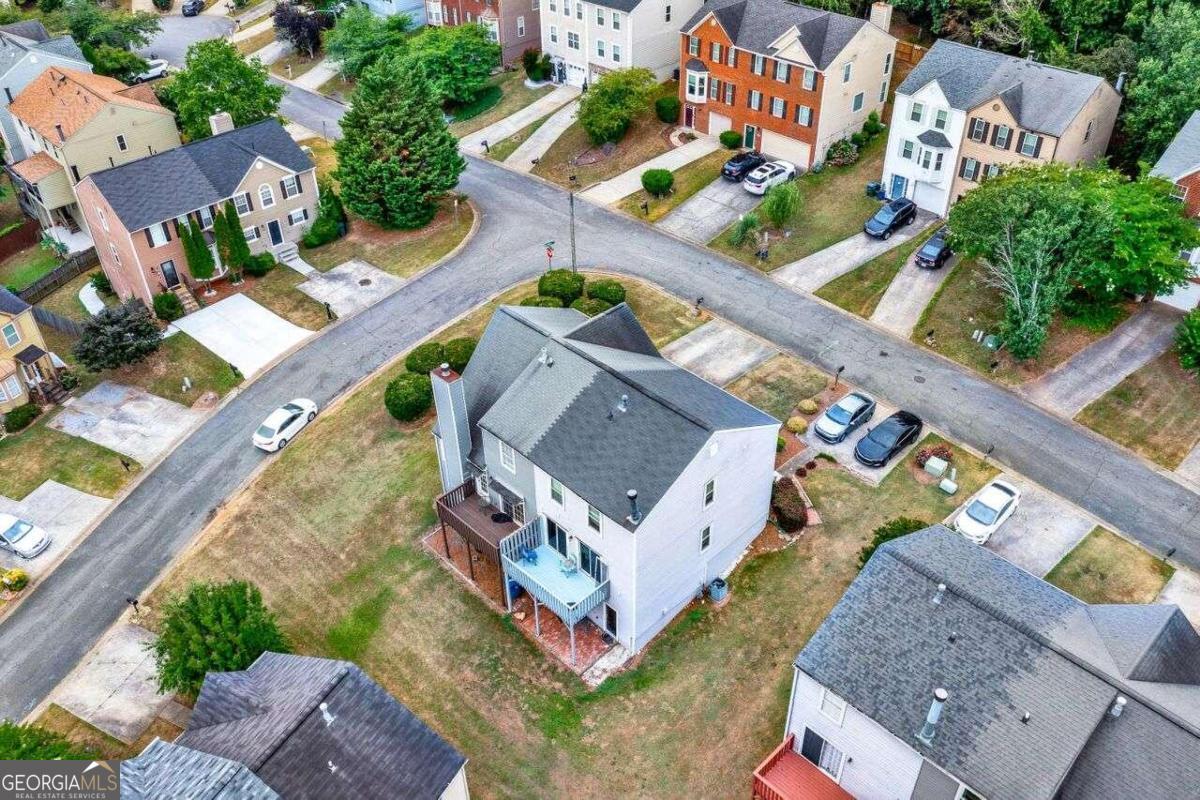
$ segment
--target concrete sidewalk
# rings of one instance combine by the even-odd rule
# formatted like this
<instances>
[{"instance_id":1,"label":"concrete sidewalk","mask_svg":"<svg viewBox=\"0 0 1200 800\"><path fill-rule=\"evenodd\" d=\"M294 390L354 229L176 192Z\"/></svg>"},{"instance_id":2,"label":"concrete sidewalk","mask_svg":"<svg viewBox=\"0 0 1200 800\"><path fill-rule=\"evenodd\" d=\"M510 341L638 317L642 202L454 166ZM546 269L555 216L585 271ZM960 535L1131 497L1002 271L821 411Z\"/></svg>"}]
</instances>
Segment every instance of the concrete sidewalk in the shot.
<instances>
[{"instance_id":1,"label":"concrete sidewalk","mask_svg":"<svg viewBox=\"0 0 1200 800\"><path fill-rule=\"evenodd\" d=\"M236 43L253 37L272 28L273 26L273 19L269 17L261 20L231 34L227 39L232 43ZM223 8L223 3L219 2L211 8Z\"/></svg>"},{"instance_id":2,"label":"concrete sidewalk","mask_svg":"<svg viewBox=\"0 0 1200 800\"><path fill-rule=\"evenodd\" d=\"M713 319L673 342L663 349L662 354L667 359L718 386L726 385L775 355L779 352L761 340L722 320Z\"/></svg>"},{"instance_id":3,"label":"concrete sidewalk","mask_svg":"<svg viewBox=\"0 0 1200 800\"><path fill-rule=\"evenodd\" d=\"M928 212L920 211L914 222L897 230L888 240L878 239L859 232L825 249L784 266L769 274L773 279L791 288L805 292L813 292L825 284L891 250L916 236L938 217Z\"/></svg>"},{"instance_id":4,"label":"concrete sidewalk","mask_svg":"<svg viewBox=\"0 0 1200 800\"><path fill-rule=\"evenodd\" d=\"M579 100L573 100L556 112L543 124L504 161L505 166L524 173L530 172L534 165L534 160L540 158L567 129L574 121Z\"/></svg>"},{"instance_id":5,"label":"concrete sidewalk","mask_svg":"<svg viewBox=\"0 0 1200 800\"><path fill-rule=\"evenodd\" d=\"M933 270L916 267L914 252L893 280L880 300L870 319L882 327L904 338L909 336L923 312L952 269L952 264L948 263L940 269Z\"/></svg>"},{"instance_id":6,"label":"concrete sidewalk","mask_svg":"<svg viewBox=\"0 0 1200 800\"><path fill-rule=\"evenodd\" d=\"M641 175L649 169L663 169L674 171L720 148L720 144L715 137L702 136L649 160L613 178L595 185L580 193L581 197L602 205L612 205L641 188Z\"/></svg>"},{"instance_id":7,"label":"concrete sidewalk","mask_svg":"<svg viewBox=\"0 0 1200 800\"><path fill-rule=\"evenodd\" d=\"M1200 487L1200 443L1198 443L1184 459L1176 469L1176 474Z\"/></svg>"},{"instance_id":8,"label":"concrete sidewalk","mask_svg":"<svg viewBox=\"0 0 1200 800\"><path fill-rule=\"evenodd\" d=\"M1182 315L1181 311L1159 303L1147 303L1106 337L1088 346L1046 375L1022 387L1023 394L1044 408L1072 418L1089 404L1115 387L1126 377L1170 348L1174 340L1176 325Z\"/></svg>"},{"instance_id":9,"label":"concrete sidewalk","mask_svg":"<svg viewBox=\"0 0 1200 800\"><path fill-rule=\"evenodd\" d=\"M293 84L310 91L318 91L320 86L337 75L339 71L338 62L326 57L315 64L306 72L292 80Z\"/></svg>"},{"instance_id":10,"label":"concrete sidewalk","mask_svg":"<svg viewBox=\"0 0 1200 800\"><path fill-rule=\"evenodd\" d=\"M527 106L500 120L460 139L460 149L475 155L482 155L486 152L482 144L485 140L492 145L515 134L534 122L544 117L577 98L581 92L577 87L560 86Z\"/></svg>"},{"instance_id":11,"label":"concrete sidewalk","mask_svg":"<svg viewBox=\"0 0 1200 800\"><path fill-rule=\"evenodd\" d=\"M678 206L657 222L657 226L682 238L704 246L742 215L758 206L762 198L745 190L740 182L730 181L719 177L701 191Z\"/></svg>"}]
</instances>

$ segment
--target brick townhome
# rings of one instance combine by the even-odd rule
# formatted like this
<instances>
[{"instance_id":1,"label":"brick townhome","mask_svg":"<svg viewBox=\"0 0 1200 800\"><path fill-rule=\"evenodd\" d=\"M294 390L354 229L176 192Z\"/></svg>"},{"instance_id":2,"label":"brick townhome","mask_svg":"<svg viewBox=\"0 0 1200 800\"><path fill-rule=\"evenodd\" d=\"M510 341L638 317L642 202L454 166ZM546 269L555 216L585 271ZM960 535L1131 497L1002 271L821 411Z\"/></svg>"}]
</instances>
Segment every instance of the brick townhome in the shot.
<instances>
[{"instance_id":1,"label":"brick townhome","mask_svg":"<svg viewBox=\"0 0 1200 800\"><path fill-rule=\"evenodd\" d=\"M1153 167L1152 174L1172 182L1175 186L1175 195L1184 205L1186 213L1200 224L1200 110L1194 112ZM1200 307L1200 248L1180 254L1194 266L1191 284L1176 290L1169 296L1157 298L1162 301L1185 310L1189 310Z\"/></svg>"},{"instance_id":2,"label":"brick townhome","mask_svg":"<svg viewBox=\"0 0 1200 800\"><path fill-rule=\"evenodd\" d=\"M882 182L890 197L908 197L922 208L944 216L952 203L979 183L1010 165L1056 162L1071 163L1092 161L1105 155L1122 96L1102 78L939 39L897 89Z\"/></svg>"},{"instance_id":3,"label":"brick townhome","mask_svg":"<svg viewBox=\"0 0 1200 800\"><path fill-rule=\"evenodd\" d=\"M278 121L271 119L235 130L227 113L213 116L214 136L87 177L78 187L80 202L95 240L100 263L121 298L137 297L149 305L154 295L169 290L178 292L188 306L187 290L195 291L195 282L189 272L176 226L192 217L199 222L216 254L211 233L214 213L232 198L252 252L279 251L297 243L316 215L318 193L313 164L308 154L290 138ZM218 277L226 272L218 260Z\"/></svg>"},{"instance_id":4,"label":"brick townhome","mask_svg":"<svg viewBox=\"0 0 1200 800\"><path fill-rule=\"evenodd\" d=\"M539 50L541 37L539 0L426 0L424 11L430 26L455 26L463 24L476 23L484 25L492 39L500 45L502 63L511 64L519 61L527 49Z\"/></svg>"},{"instance_id":5,"label":"brick townhome","mask_svg":"<svg viewBox=\"0 0 1200 800\"><path fill-rule=\"evenodd\" d=\"M887 33L892 7L885 3L874 3L869 21L804 6L784 0L713 0L695 13L682 29L680 98L684 106L684 126L713 136L730 129L743 134L744 145L806 168L823 159L829 146L859 130L871 111L881 112L888 95L896 40Z\"/></svg>"}]
</instances>

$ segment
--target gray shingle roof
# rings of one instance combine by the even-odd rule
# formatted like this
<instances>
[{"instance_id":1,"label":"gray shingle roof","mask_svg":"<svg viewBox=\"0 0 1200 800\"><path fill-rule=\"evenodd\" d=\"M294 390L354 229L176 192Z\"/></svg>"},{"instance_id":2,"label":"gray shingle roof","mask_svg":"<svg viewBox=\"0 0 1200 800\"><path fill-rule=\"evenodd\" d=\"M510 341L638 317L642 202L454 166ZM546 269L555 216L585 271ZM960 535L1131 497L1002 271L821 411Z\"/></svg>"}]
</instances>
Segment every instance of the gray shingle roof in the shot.
<instances>
[{"instance_id":1,"label":"gray shingle roof","mask_svg":"<svg viewBox=\"0 0 1200 800\"><path fill-rule=\"evenodd\" d=\"M1153 168L1152 174L1176 181L1200 169L1200 110L1196 110L1179 131Z\"/></svg>"},{"instance_id":2,"label":"gray shingle roof","mask_svg":"<svg viewBox=\"0 0 1200 800\"><path fill-rule=\"evenodd\" d=\"M899 86L897 93L911 95L935 80L953 108L966 111L996 97L1002 97L1018 124L1026 129L1059 137L1095 92L1107 85L1103 78L973 47L940 38Z\"/></svg>"},{"instance_id":3,"label":"gray shingle roof","mask_svg":"<svg viewBox=\"0 0 1200 800\"><path fill-rule=\"evenodd\" d=\"M51 37L40 21L30 20L0 26L0 75L5 73L31 51L53 54L77 61L80 67L90 72L91 68L74 40L69 36Z\"/></svg>"},{"instance_id":4,"label":"gray shingle roof","mask_svg":"<svg viewBox=\"0 0 1200 800\"><path fill-rule=\"evenodd\" d=\"M574 310L503 306L495 313L463 375L474 444L472 460L480 464L479 427L488 430L605 514L629 529L627 490L637 489L642 513L647 516L716 430L779 425L772 417L661 357L627 305L621 304L590 320ZM543 365L538 356L544 347L551 362ZM628 398L625 412L617 409L623 395Z\"/></svg>"},{"instance_id":5,"label":"gray shingle roof","mask_svg":"<svg viewBox=\"0 0 1200 800\"><path fill-rule=\"evenodd\" d=\"M813 8L785 0L713 0L704 4L683 27L681 31L688 32L712 12L737 48L766 55L773 55L772 43L791 28L796 26L803 49L813 58L818 69L825 69L867 22L861 19Z\"/></svg>"},{"instance_id":6,"label":"gray shingle roof","mask_svg":"<svg viewBox=\"0 0 1200 800\"><path fill-rule=\"evenodd\" d=\"M351 662L265 652L250 668L242 672L207 675L187 729L175 743L243 763L281 796L289 798L342 798L349 800L435 799L441 795L465 763L464 757ZM319 706L323 701L334 720L327 725Z\"/></svg>"},{"instance_id":7,"label":"gray shingle roof","mask_svg":"<svg viewBox=\"0 0 1200 800\"><path fill-rule=\"evenodd\" d=\"M930 129L918 135L918 140L922 143L928 146L938 148L951 148L951 143L942 132Z\"/></svg>"},{"instance_id":8,"label":"gray shingle roof","mask_svg":"<svg viewBox=\"0 0 1200 800\"><path fill-rule=\"evenodd\" d=\"M23 20L0 26L0 33L18 37L32 43L46 42L50 37L49 33L40 20Z\"/></svg>"},{"instance_id":9,"label":"gray shingle roof","mask_svg":"<svg viewBox=\"0 0 1200 800\"><path fill-rule=\"evenodd\" d=\"M260 122L92 174L91 178L129 231L136 231L156 223L183 215L204 206L222 202L231 196L255 161L260 156L298 173L313 168L310 159L274 118ZM305 186L305 192L315 187Z\"/></svg>"},{"instance_id":10,"label":"gray shingle roof","mask_svg":"<svg viewBox=\"0 0 1200 800\"><path fill-rule=\"evenodd\" d=\"M4 313L10 315L16 315L21 313L30 308L30 305L23 300L4 286L0 286L0 313Z\"/></svg>"},{"instance_id":11,"label":"gray shingle roof","mask_svg":"<svg viewBox=\"0 0 1200 800\"><path fill-rule=\"evenodd\" d=\"M243 765L234 761L155 739L141 754L120 763L121 800L276 800L280 796Z\"/></svg>"},{"instance_id":12,"label":"gray shingle roof","mask_svg":"<svg viewBox=\"0 0 1200 800\"><path fill-rule=\"evenodd\" d=\"M1089 606L939 525L881 547L796 659L797 666L911 746L991 800L1052 798L1060 787L1067 798L1191 798L1200 776L1200 684L1194 671L1200 640L1177 608ZM950 697L931 747L915 741L935 687L948 689ZM1107 714L1118 694L1129 700L1124 714L1117 720ZM932 603L939 582L948 587L939 606Z\"/></svg>"}]
</instances>

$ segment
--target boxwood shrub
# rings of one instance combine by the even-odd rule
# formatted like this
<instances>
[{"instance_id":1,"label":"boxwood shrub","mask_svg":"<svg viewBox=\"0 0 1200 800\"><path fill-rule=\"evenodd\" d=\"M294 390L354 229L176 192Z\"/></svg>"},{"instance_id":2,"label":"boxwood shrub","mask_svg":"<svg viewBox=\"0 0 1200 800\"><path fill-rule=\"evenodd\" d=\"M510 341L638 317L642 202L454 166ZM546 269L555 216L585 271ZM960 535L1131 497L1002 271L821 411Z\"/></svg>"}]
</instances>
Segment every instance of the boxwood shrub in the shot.
<instances>
[{"instance_id":1,"label":"boxwood shrub","mask_svg":"<svg viewBox=\"0 0 1200 800\"><path fill-rule=\"evenodd\" d=\"M563 308L564 304L562 300L557 297L539 296L534 296L523 299L520 303L521 306L543 307L552 308Z\"/></svg>"},{"instance_id":2,"label":"boxwood shrub","mask_svg":"<svg viewBox=\"0 0 1200 800\"><path fill-rule=\"evenodd\" d=\"M410 372L427 377L430 372L446 360L445 349L441 343L435 342L427 342L416 347L405 357L405 368Z\"/></svg>"},{"instance_id":3,"label":"boxwood shrub","mask_svg":"<svg viewBox=\"0 0 1200 800\"><path fill-rule=\"evenodd\" d=\"M743 138L742 134L732 130L727 130L719 134L719 140L722 145L728 149L736 149L741 147L743 143Z\"/></svg>"},{"instance_id":4,"label":"boxwood shrub","mask_svg":"<svg viewBox=\"0 0 1200 800\"><path fill-rule=\"evenodd\" d=\"M184 311L182 302L178 296L172 292L164 292L155 295L153 299L153 306L155 314L159 319L167 322L171 322L180 318L184 315Z\"/></svg>"},{"instance_id":5,"label":"boxwood shrub","mask_svg":"<svg viewBox=\"0 0 1200 800\"><path fill-rule=\"evenodd\" d=\"M444 350L445 359L455 371L461 374L468 363L477 345L477 340L470 337L464 337L451 340L446 343Z\"/></svg>"},{"instance_id":6,"label":"boxwood shrub","mask_svg":"<svg viewBox=\"0 0 1200 800\"><path fill-rule=\"evenodd\" d=\"M650 169L643 172L641 176L641 183L646 192L657 197L662 197L669 193L673 185L674 177L671 171L664 169Z\"/></svg>"},{"instance_id":7,"label":"boxwood shrub","mask_svg":"<svg viewBox=\"0 0 1200 800\"><path fill-rule=\"evenodd\" d=\"M626 300L626 290L620 282L612 279L601 279L587 283L587 294L589 298L602 300L612 305L620 304Z\"/></svg>"},{"instance_id":8,"label":"boxwood shrub","mask_svg":"<svg viewBox=\"0 0 1200 800\"><path fill-rule=\"evenodd\" d=\"M538 294L545 297L555 297L562 301L563 305L568 305L583 296L585 280L584 276L568 269L556 269L545 272L538 280Z\"/></svg>"},{"instance_id":9,"label":"boxwood shrub","mask_svg":"<svg viewBox=\"0 0 1200 800\"><path fill-rule=\"evenodd\" d=\"M246 262L243 268L246 273L258 277L263 277L276 266L276 261L273 255L267 251L256 255L252 255Z\"/></svg>"},{"instance_id":10,"label":"boxwood shrub","mask_svg":"<svg viewBox=\"0 0 1200 800\"><path fill-rule=\"evenodd\" d=\"M681 108L681 103L678 97L673 95L669 95L658 98L655 102L655 109L657 117L664 123L672 124L677 122Z\"/></svg>"},{"instance_id":11,"label":"boxwood shrub","mask_svg":"<svg viewBox=\"0 0 1200 800\"><path fill-rule=\"evenodd\" d=\"M431 381L428 375L409 372L400 375L386 386L384 400L386 409L395 419L406 422L419 418L431 407L433 398Z\"/></svg>"},{"instance_id":12,"label":"boxwood shrub","mask_svg":"<svg viewBox=\"0 0 1200 800\"><path fill-rule=\"evenodd\" d=\"M27 403L23 405L18 406L7 412L4 416L4 429L11 433L19 431L29 426L40 414L40 409L35 403Z\"/></svg>"},{"instance_id":13,"label":"boxwood shrub","mask_svg":"<svg viewBox=\"0 0 1200 800\"><path fill-rule=\"evenodd\" d=\"M579 298L572 302L570 307L583 313L590 317L595 316L612 307L612 304L597 298Z\"/></svg>"}]
</instances>

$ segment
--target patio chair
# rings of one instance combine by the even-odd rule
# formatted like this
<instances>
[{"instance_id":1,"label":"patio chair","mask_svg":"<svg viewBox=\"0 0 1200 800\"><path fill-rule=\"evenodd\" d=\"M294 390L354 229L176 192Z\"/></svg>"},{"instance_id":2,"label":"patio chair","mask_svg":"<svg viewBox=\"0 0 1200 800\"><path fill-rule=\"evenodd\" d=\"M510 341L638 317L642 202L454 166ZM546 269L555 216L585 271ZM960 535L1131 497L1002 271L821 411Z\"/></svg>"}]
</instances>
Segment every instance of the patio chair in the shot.
<instances>
[{"instance_id":1,"label":"patio chair","mask_svg":"<svg viewBox=\"0 0 1200 800\"><path fill-rule=\"evenodd\" d=\"M536 566L538 561L537 551L526 546L522 546L520 550L520 555L522 560L528 561L531 565Z\"/></svg>"},{"instance_id":2,"label":"patio chair","mask_svg":"<svg viewBox=\"0 0 1200 800\"><path fill-rule=\"evenodd\" d=\"M578 570L578 566L576 562L573 558L566 558L562 560L560 567L561 566L562 573L567 576L575 574Z\"/></svg>"}]
</instances>

